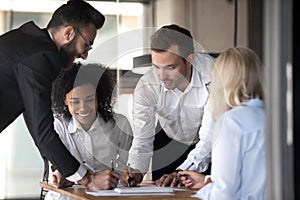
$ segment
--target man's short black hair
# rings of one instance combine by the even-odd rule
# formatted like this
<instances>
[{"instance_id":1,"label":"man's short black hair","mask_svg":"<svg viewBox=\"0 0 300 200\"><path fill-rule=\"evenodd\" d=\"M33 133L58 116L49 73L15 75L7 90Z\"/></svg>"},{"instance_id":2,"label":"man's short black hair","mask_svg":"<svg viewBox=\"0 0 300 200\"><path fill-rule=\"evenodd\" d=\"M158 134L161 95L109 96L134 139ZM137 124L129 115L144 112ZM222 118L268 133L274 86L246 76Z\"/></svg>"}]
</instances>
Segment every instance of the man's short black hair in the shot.
<instances>
[{"instance_id":1,"label":"man's short black hair","mask_svg":"<svg viewBox=\"0 0 300 200\"><path fill-rule=\"evenodd\" d=\"M47 29L52 28L59 28L60 26L69 25L76 26L74 27L80 28L86 26L90 23L94 24L96 28L96 29L100 29L103 25L105 21L105 17L97 10L88 3L86 1L80 0L70 0L65 4L64 4L57 9L53 14L52 17L47 26Z\"/></svg>"},{"instance_id":2,"label":"man's short black hair","mask_svg":"<svg viewBox=\"0 0 300 200\"><path fill-rule=\"evenodd\" d=\"M190 54L194 53L194 49L193 38L189 30L186 29L175 24L170 24L172 25L167 25L162 27L154 33L151 37L151 50L158 52L161 52L169 50L172 45L177 45L179 50L179 52L178 52L183 59L187 59L187 58Z\"/></svg>"}]
</instances>

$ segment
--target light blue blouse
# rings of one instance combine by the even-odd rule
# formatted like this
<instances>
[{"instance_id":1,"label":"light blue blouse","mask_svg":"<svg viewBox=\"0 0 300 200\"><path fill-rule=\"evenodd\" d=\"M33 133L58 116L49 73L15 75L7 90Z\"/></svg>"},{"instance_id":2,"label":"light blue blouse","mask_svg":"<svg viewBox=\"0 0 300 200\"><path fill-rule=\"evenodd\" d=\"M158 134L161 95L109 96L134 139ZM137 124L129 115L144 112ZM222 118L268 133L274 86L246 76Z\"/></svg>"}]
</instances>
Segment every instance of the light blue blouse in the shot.
<instances>
[{"instance_id":1,"label":"light blue blouse","mask_svg":"<svg viewBox=\"0 0 300 200\"><path fill-rule=\"evenodd\" d=\"M240 106L232 109L224 113L216 122L213 135L212 158L212 169L211 176L212 182L201 189L194 195L204 200L209 199L215 199L220 200L224 199L228 200L243 199L256 199L254 200L266 199L266 169L265 146L265 114L263 102L258 99L252 99L245 102Z\"/></svg>"}]
</instances>

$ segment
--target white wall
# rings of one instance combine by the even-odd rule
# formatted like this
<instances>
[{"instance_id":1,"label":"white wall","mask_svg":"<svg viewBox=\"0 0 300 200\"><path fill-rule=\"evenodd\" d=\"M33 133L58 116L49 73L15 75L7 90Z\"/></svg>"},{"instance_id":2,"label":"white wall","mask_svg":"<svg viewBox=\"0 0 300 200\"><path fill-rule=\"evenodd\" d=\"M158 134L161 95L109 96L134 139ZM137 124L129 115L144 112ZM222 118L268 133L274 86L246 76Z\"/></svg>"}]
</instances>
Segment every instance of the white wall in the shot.
<instances>
[{"instance_id":1,"label":"white wall","mask_svg":"<svg viewBox=\"0 0 300 200\"><path fill-rule=\"evenodd\" d=\"M190 30L195 40L203 46L208 52L219 52L226 48L234 46L234 5L233 1L230 2L226 0L155 0L155 7L156 11L155 16L155 25L158 27L171 23L175 23ZM238 29L237 46L247 46L248 44L247 38L248 26L247 19L247 0L238 0Z\"/></svg>"}]
</instances>

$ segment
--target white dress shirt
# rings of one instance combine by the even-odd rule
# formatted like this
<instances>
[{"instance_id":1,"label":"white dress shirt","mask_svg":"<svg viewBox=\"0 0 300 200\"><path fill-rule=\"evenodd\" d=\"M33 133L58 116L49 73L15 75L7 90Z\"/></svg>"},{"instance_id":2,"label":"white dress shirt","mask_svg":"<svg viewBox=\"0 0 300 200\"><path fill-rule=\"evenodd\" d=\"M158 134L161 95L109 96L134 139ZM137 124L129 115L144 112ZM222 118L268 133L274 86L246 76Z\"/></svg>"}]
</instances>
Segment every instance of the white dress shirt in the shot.
<instances>
[{"instance_id":1,"label":"white dress shirt","mask_svg":"<svg viewBox=\"0 0 300 200\"><path fill-rule=\"evenodd\" d=\"M116 165L119 169L126 165L128 157L128 152L132 142L132 129L126 117L120 114L114 114L115 123L109 122L105 123L102 117L97 117L89 130L85 131L77 120L73 117L68 123L60 116L55 116L54 127L64 144L75 158L81 163L85 162L95 170L103 170L111 168L111 161L113 158ZM85 175L87 168L82 164L77 172L73 175L66 178L69 180L74 182L81 179Z\"/></svg>"},{"instance_id":2,"label":"white dress shirt","mask_svg":"<svg viewBox=\"0 0 300 200\"><path fill-rule=\"evenodd\" d=\"M212 159L212 170L211 177L212 183L208 184L198 191L195 196L205 200L209 199L226 200L238 200L249 199L262 200L266 199L266 168L265 145L265 115L263 103L260 99L253 99L243 103L242 106L234 108L224 113L217 121L215 127L213 136Z\"/></svg>"},{"instance_id":3,"label":"white dress shirt","mask_svg":"<svg viewBox=\"0 0 300 200\"><path fill-rule=\"evenodd\" d=\"M213 122L212 116L210 110L209 112L208 103L204 108L204 113L202 121L202 124L199 133L199 137L200 139L193 150L188 154L187 158L178 168L183 170L187 169L191 170L195 170L199 172L203 172L207 170L209 162L211 161L211 148L213 135L212 133L213 125L212 120Z\"/></svg>"},{"instance_id":4,"label":"white dress shirt","mask_svg":"<svg viewBox=\"0 0 300 200\"><path fill-rule=\"evenodd\" d=\"M144 173L148 170L151 157L153 153L153 143L157 118L161 125L161 126L169 137L175 140L188 145L194 144L199 141L198 133L202 124L202 120L205 104L206 106L209 94L208 87L210 83L209 70L213 62L212 58L204 54L195 56L195 61L193 65L192 76L191 81L183 93L179 89L170 90L165 88L157 76L153 67L140 78L133 95L133 131L134 137L132 146L129 152L129 157L128 161L132 167L138 169ZM203 145L203 150L205 155L210 152L211 142L208 146ZM206 138L207 131L202 131L203 138Z\"/></svg>"}]
</instances>

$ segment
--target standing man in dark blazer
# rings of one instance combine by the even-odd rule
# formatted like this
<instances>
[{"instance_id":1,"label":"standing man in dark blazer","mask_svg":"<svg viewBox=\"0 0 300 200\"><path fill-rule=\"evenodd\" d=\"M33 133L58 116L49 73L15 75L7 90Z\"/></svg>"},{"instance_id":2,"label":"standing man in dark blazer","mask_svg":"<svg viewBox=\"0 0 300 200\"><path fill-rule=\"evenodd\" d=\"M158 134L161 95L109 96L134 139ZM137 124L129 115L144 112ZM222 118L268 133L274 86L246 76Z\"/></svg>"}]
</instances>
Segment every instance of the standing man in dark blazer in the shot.
<instances>
[{"instance_id":1,"label":"standing man in dark blazer","mask_svg":"<svg viewBox=\"0 0 300 200\"><path fill-rule=\"evenodd\" d=\"M97 188L97 174L93 175L80 163L73 157L60 140L58 134L54 131L53 124L53 114L51 110L51 88L52 82L56 77L61 69L71 67L75 58L79 58L86 59L96 36L97 32L104 24L105 18L102 14L85 1L81 0L70 0L55 11L46 29L41 29L32 22L26 23L17 29L8 32L0 36L0 133L21 114L23 113L26 124L33 139L42 156L45 157L53 163L64 177L71 181L77 181L81 184L88 186L93 182L93 188Z\"/></svg>"}]
</instances>

